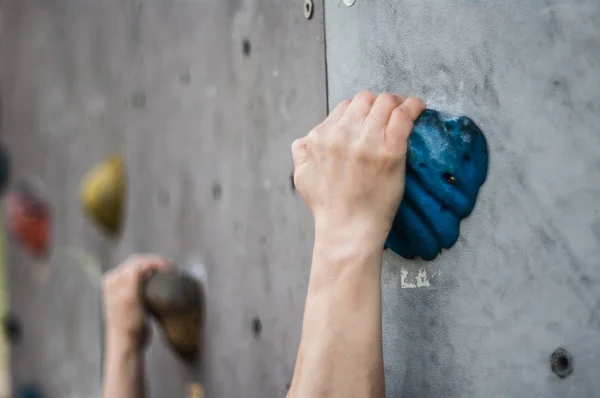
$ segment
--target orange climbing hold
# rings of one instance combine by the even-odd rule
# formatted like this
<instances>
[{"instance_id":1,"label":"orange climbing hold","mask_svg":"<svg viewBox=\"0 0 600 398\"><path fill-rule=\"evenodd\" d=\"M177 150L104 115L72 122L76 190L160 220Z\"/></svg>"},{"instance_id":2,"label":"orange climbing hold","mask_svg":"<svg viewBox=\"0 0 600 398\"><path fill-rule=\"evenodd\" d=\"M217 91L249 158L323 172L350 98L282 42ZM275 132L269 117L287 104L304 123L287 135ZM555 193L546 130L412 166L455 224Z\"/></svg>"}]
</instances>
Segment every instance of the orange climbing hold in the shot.
<instances>
[{"instance_id":1,"label":"orange climbing hold","mask_svg":"<svg viewBox=\"0 0 600 398\"><path fill-rule=\"evenodd\" d=\"M94 167L85 177L81 185L80 198L82 208L87 215L103 230L109 234L114 235L119 234L122 226L126 180L124 159L120 156L114 156Z\"/></svg>"},{"instance_id":2,"label":"orange climbing hold","mask_svg":"<svg viewBox=\"0 0 600 398\"><path fill-rule=\"evenodd\" d=\"M7 225L12 236L28 251L35 256L40 257L48 254L50 241L51 227L51 209L40 193L35 190L30 184L23 182L9 192L6 201Z\"/></svg>"}]
</instances>

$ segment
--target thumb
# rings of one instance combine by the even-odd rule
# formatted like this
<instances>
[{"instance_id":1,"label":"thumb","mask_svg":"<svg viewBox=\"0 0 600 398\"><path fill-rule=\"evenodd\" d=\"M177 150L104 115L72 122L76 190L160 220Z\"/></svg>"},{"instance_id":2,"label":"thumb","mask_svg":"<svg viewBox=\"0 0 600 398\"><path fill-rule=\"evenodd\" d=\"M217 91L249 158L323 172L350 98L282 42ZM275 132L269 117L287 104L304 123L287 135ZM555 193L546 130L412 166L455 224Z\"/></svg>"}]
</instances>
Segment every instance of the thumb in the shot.
<instances>
[{"instance_id":1,"label":"thumb","mask_svg":"<svg viewBox=\"0 0 600 398\"><path fill-rule=\"evenodd\" d=\"M293 160L294 166L296 169L307 161L308 157L307 142L307 137L303 137L295 140L292 144L291 149Z\"/></svg>"}]
</instances>

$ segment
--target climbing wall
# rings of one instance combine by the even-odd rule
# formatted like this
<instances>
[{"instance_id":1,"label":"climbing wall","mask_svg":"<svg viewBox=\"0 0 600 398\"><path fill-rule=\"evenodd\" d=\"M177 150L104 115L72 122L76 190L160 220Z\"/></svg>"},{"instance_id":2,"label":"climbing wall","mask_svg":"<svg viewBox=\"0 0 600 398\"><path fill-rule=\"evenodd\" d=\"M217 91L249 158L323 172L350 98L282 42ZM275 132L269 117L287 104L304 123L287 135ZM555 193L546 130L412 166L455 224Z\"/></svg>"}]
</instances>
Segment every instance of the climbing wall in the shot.
<instances>
[{"instance_id":1,"label":"climbing wall","mask_svg":"<svg viewBox=\"0 0 600 398\"><path fill-rule=\"evenodd\" d=\"M325 0L329 102L331 106L361 89L407 93L424 97L428 106L455 115L470 115L486 133L490 154L489 176L472 215L462 223L461 236L454 248L441 253L434 261L406 260L386 252L383 275L384 350L387 397L591 397L600 395L600 379L596 376L600 361L600 182L600 131L600 3L593 0L547 1L359 0ZM553 370L550 357L555 353Z\"/></svg>"},{"instance_id":2,"label":"climbing wall","mask_svg":"<svg viewBox=\"0 0 600 398\"><path fill-rule=\"evenodd\" d=\"M52 254L38 259L11 237L6 242L10 310L20 319L21 333L11 344L12 385L39 384L51 398L98 395L102 352L98 294L99 272L113 267L134 251L162 253L182 264L201 264L207 271L207 333L202 363L191 368L181 363L165 345L156 327L146 361L152 397L184 397L190 383L201 383L209 397L283 397L292 374L307 283L312 227L308 213L290 183L289 144L325 116L326 108L362 89L403 92L422 96L431 108L472 117L486 133L490 154L490 171L472 215L462 223L462 233L455 247L440 254L434 261L406 260L386 251L383 276L384 352L388 397L586 397L599 395L600 383L597 376L600 330L600 214L599 117L600 89L600 6L593 0L560 1L325 0L325 15L320 1L284 0L2 0L0 41L2 137L13 159L12 183L33 179L52 207ZM81 214L77 196L81 179L92 166L116 152L124 155L128 171L126 215L121 236L108 237ZM325 80L325 43L328 75Z\"/></svg>"},{"instance_id":3,"label":"climbing wall","mask_svg":"<svg viewBox=\"0 0 600 398\"><path fill-rule=\"evenodd\" d=\"M49 397L64 398L97 396L99 390L101 337L97 302L90 299L97 287L89 273L70 278L76 263L88 270L109 269L134 252L159 252L182 264L201 263L207 271L207 331L202 363L192 368L180 363L164 343L156 327L146 360L151 397L185 397L189 383L201 383L208 397L284 397L293 372L306 290L312 235L312 220L291 184L292 163L289 148L294 139L304 134L326 114L326 89L322 6L317 0L310 14L299 0L57 0L2 0L2 135L14 161L13 184L23 179L35 179L52 205L52 245L54 252L43 261L32 256L13 238L7 242L11 310L21 319L22 335L12 346L13 387L33 382L42 386ZM124 154L128 175L126 214L122 234L113 239L94 226L80 211L78 195L80 181L91 167L114 153ZM61 290L61 279L69 279L69 290ZM76 331L78 339L69 339L64 333ZM65 362L59 373L55 364Z\"/></svg>"}]
</instances>

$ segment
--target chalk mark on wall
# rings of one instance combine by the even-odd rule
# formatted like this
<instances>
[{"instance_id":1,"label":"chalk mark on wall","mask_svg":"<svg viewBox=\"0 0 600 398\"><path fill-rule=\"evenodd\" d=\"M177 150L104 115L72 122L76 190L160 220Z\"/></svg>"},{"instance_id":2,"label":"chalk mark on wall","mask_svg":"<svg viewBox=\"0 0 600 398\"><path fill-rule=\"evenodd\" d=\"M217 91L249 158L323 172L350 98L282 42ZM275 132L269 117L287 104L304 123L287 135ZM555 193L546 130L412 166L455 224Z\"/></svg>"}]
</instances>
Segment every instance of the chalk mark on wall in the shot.
<instances>
[{"instance_id":1,"label":"chalk mark on wall","mask_svg":"<svg viewBox=\"0 0 600 398\"><path fill-rule=\"evenodd\" d=\"M410 273L407 268L403 267L401 269L401 288L411 288L430 287L430 282L425 267L421 267L415 271L411 270Z\"/></svg>"}]
</instances>

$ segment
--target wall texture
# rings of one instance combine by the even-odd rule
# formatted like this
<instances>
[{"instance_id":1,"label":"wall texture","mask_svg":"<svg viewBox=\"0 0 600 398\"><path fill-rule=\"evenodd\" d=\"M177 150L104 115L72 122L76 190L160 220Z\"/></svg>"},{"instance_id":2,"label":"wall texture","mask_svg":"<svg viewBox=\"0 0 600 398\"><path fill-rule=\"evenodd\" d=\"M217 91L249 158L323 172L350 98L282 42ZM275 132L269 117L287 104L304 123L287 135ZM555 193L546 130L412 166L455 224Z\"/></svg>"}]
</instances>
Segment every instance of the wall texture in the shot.
<instances>
[{"instance_id":1,"label":"wall texture","mask_svg":"<svg viewBox=\"0 0 600 398\"><path fill-rule=\"evenodd\" d=\"M387 392L389 397L588 397L600 394L600 380L596 377L600 355L600 189L600 133L600 4L594 0L562 1L526 1L358 0L349 8L340 0L325 0L329 102L331 106L361 89L407 93L423 97L429 106L452 114L465 114L473 118L487 134L490 151L490 171L473 214L462 225L462 235L457 244L432 262L406 261L388 252L383 269L384 345ZM550 371L550 354L561 346L573 356L573 374L562 380Z\"/></svg>"},{"instance_id":2,"label":"wall texture","mask_svg":"<svg viewBox=\"0 0 600 398\"><path fill-rule=\"evenodd\" d=\"M289 147L294 139L304 134L326 114L326 88L322 5L316 1L312 20L305 20L302 3L295 0L93 0L3 0L2 5L2 130L15 162L15 179L37 177L55 206L54 245L65 253L82 252L108 270L134 251L162 253L183 263L202 262L207 271L207 333L203 364L189 369L175 359L155 328L147 366L152 397L184 397L187 382L202 382L209 397L284 397L291 378L299 337L312 240L312 220L290 182L292 163ZM87 304L72 298L91 291L87 282L68 297L54 287L62 271L57 271L43 282L35 278L36 263L13 242L9 242L11 308L23 319L24 337L12 350L14 386L33 381L43 384L50 398L87 397L98 387L99 365L84 378L68 373L58 377L54 369L60 359L49 354L68 328L61 320L98 322L97 303ZM126 224L121 240L106 239L81 213L76 199L80 180L92 165L118 150L126 155L129 177ZM76 369L86 355L99 357L99 331L87 333L88 346L72 345L64 355ZM65 270L55 255L49 262L54 270ZM67 299L62 309L49 299ZM260 333L254 333L255 319L261 320Z\"/></svg>"}]
</instances>

